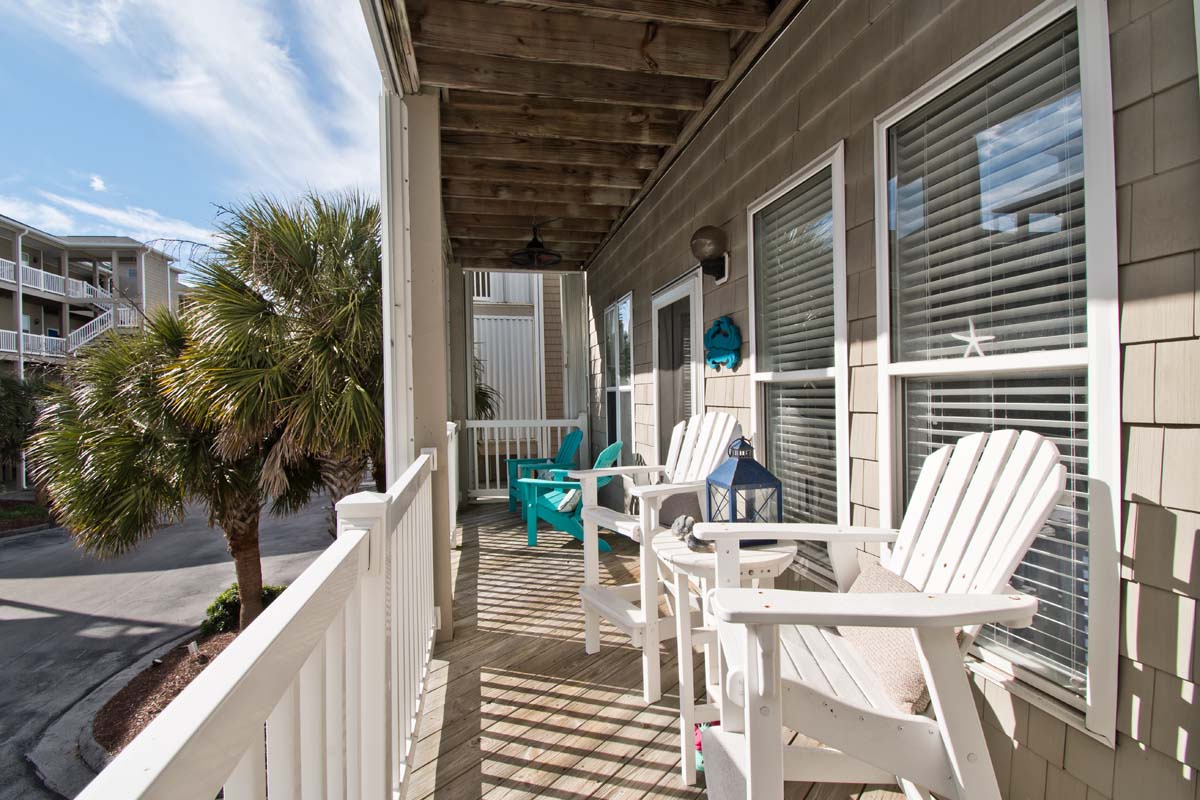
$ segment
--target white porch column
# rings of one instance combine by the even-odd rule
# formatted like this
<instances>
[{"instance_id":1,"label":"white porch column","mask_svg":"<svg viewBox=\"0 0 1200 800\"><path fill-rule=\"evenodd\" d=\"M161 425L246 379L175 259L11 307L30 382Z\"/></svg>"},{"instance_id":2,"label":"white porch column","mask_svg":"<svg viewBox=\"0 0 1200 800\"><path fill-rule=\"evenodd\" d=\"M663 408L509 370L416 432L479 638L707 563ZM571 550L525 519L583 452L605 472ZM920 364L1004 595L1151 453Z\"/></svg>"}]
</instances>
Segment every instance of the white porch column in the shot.
<instances>
[{"instance_id":1,"label":"white porch column","mask_svg":"<svg viewBox=\"0 0 1200 800\"><path fill-rule=\"evenodd\" d=\"M60 263L61 273L64 279L64 286L66 294L61 306L60 331L61 336L66 339L70 332L70 312L69 259L68 251L64 250L60 252Z\"/></svg>"},{"instance_id":2,"label":"white porch column","mask_svg":"<svg viewBox=\"0 0 1200 800\"><path fill-rule=\"evenodd\" d=\"M147 304L146 287L146 249L138 249L136 256L136 262L138 275L140 303L143 314L149 313L149 309Z\"/></svg>"},{"instance_id":3,"label":"white porch column","mask_svg":"<svg viewBox=\"0 0 1200 800\"><path fill-rule=\"evenodd\" d=\"M411 323L411 370L413 377L413 433L418 450L436 449L438 469L432 475L434 579L435 602L440 611L439 640L452 638L451 533L449 526L449 483L446 426L450 405L445 248L443 242L440 160L439 99L436 93L405 96L403 103L407 107L409 224Z\"/></svg>"},{"instance_id":4,"label":"white porch column","mask_svg":"<svg viewBox=\"0 0 1200 800\"><path fill-rule=\"evenodd\" d=\"M23 319L24 314L23 305L23 271L22 244L25 231L19 230L14 233L13 255L15 263L16 283L16 290L14 298L14 311L17 346L17 378L24 380L24 367L25 357ZM22 468L24 462L22 457Z\"/></svg>"},{"instance_id":5,"label":"white porch column","mask_svg":"<svg viewBox=\"0 0 1200 800\"><path fill-rule=\"evenodd\" d=\"M387 483L391 486L415 456L413 432L413 387L411 365L410 271L408 188L408 148L407 109L399 96L385 91L380 100L381 140L381 231L384 346L385 442Z\"/></svg>"}]
</instances>

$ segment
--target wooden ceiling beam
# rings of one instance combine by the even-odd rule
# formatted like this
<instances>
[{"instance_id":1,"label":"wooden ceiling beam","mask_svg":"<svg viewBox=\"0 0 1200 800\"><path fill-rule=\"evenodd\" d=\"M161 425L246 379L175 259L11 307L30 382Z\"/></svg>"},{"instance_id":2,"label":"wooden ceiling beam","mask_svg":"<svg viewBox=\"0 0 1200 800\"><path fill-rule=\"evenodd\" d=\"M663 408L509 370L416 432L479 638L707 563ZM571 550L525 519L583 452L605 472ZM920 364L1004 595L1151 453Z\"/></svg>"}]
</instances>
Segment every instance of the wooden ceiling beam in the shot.
<instances>
[{"instance_id":1,"label":"wooden ceiling beam","mask_svg":"<svg viewBox=\"0 0 1200 800\"><path fill-rule=\"evenodd\" d=\"M473 54L482 54L540 62L598 67L610 70L721 80L728 74L730 60L730 42L727 32L663 25L657 22L638 22L547 12L542 10L490 5L466 0L407 0L409 23L415 45Z\"/></svg>"},{"instance_id":2,"label":"wooden ceiling beam","mask_svg":"<svg viewBox=\"0 0 1200 800\"><path fill-rule=\"evenodd\" d=\"M504 211L502 206L497 206L497 213L455 213L447 211L445 215L447 225L453 237L455 231L493 231L497 229L507 229L524 231L524 241L528 240L532 226L536 223L540 223L545 235L562 236L564 241L568 235L590 236L595 235L602 237L608 230L609 222L602 218L559 218L548 221L548 217L540 215L520 215ZM493 233L479 234L493 238L505 238ZM594 241L590 238L583 241Z\"/></svg>"},{"instance_id":3,"label":"wooden ceiling beam","mask_svg":"<svg viewBox=\"0 0 1200 800\"><path fill-rule=\"evenodd\" d=\"M660 75L644 75L594 67L543 63L417 46L416 51L423 85L521 95L535 95L623 105L640 105L693 110L702 108L708 93L709 82L703 79Z\"/></svg>"},{"instance_id":4,"label":"wooden ceiling beam","mask_svg":"<svg viewBox=\"0 0 1200 800\"><path fill-rule=\"evenodd\" d=\"M625 206L631 201L633 194L632 190L601 187L557 186L540 185L524 186L519 184L499 183L452 178L443 180L443 197L486 198L505 201L514 200L537 202L550 202L606 206Z\"/></svg>"},{"instance_id":5,"label":"wooden ceiling beam","mask_svg":"<svg viewBox=\"0 0 1200 800\"><path fill-rule=\"evenodd\" d=\"M601 220L614 220L621 212L624 206L616 205L596 205L575 203L522 201L516 200L502 200L474 197L445 196L443 202L443 211L448 214L496 215L502 218L510 218L514 216L526 217L536 222L547 219L570 218Z\"/></svg>"},{"instance_id":6,"label":"wooden ceiling beam","mask_svg":"<svg viewBox=\"0 0 1200 800\"><path fill-rule=\"evenodd\" d=\"M453 240L452 247L455 256L461 258L488 258L502 260L508 259L509 255L523 245L512 242L489 242L485 240ZM589 256L593 248L589 246L585 246L561 244L546 242L547 248L560 253L565 260L583 261Z\"/></svg>"},{"instance_id":7,"label":"wooden ceiling beam","mask_svg":"<svg viewBox=\"0 0 1200 800\"><path fill-rule=\"evenodd\" d=\"M531 269L517 269L507 259L481 258L470 257L466 258L460 258L456 255L462 268L466 270L481 271L552 273L575 272L583 272L583 266L581 260L569 260L564 258L560 264L552 268L543 270Z\"/></svg>"},{"instance_id":8,"label":"wooden ceiling beam","mask_svg":"<svg viewBox=\"0 0 1200 800\"><path fill-rule=\"evenodd\" d=\"M712 117L721 104L742 78L753 66L758 58L771 44L776 36L809 0L779 0L772 9L765 28L745 41L733 64L728 77L714 86L701 111L691 116L675 144L666 150L644 185L637 193L632 203L624 209L602 244L589 260L589 265L602 253L604 248L633 214L703 127Z\"/></svg>"},{"instance_id":9,"label":"wooden ceiling beam","mask_svg":"<svg viewBox=\"0 0 1200 800\"><path fill-rule=\"evenodd\" d=\"M661 153L659 148L641 145L596 143L573 140L551 139L443 131L441 137L441 148L443 157L483 159L578 165L592 167L603 167L651 170L656 167Z\"/></svg>"},{"instance_id":10,"label":"wooden ceiling beam","mask_svg":"<svg viewBox=\"0 0 1200 800\"><path fill-rule=\"evenodd\" d=\"M622 106L612 106L614 112L604 114L571 112L565 109L545 109L529 105L507 109L477 109L457 107L452 100L451 104L442 109L440 123L443 130L502 134L540 138L561 138L605 142L628 143L666 146L674 142L683 124L645 121L633 122Z\"/></svg>"},{"instance_id":11,"label":"wooden ceiling beam","mask_svg":"<svg viewBox=\"0 0 1200 800\"><path fill-rule=\"evenodd\" d=\"M710 0L498 0L502 5L517 4L521 6L575 12L594 16L637 21L655 21L665 23L717 29L733 29L759 32L765 27L770 9L767 0L724 0L717 2Z\"/></svg>"},{"instance_id":12,"label":"wooden ceiling beam","mask_svg":"<svg viewBox=\"0 0 1200 800\"><path fill-rule=\"evenodd\" d=\"M492 161L479 159L443 158L442 177L517 183L549 184L559 186L593 186L619 188L635 190L640 188L648 172L644 170L613 168L592 168L532 162Z\"/></svg>"},{"instance_id":13,"label":"wooden ceiling beam","mask_svg":"<svg viewBox=\"0 0 1200 800\"><path fill-rule=\"evenodd\" d=\"M484 240L494 242L504 242L514 246L528 242L532 236L531 226L509 227L457 226L448 223L449 233L451 240ZM603 237L602 232L553 229L543 225L541 232L544 241L558 244L569 243L593 245L598 244Z\"/></svg>"}]
</instances>

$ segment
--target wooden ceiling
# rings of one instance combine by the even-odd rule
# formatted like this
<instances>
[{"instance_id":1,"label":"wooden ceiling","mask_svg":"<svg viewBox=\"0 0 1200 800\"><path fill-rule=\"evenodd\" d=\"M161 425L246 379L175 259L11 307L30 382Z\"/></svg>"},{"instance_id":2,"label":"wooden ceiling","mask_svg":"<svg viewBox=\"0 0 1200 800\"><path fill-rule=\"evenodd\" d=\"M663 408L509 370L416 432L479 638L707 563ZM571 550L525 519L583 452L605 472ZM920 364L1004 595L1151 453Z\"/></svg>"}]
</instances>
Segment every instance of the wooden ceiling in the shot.
<instances>
[{"instance_id":1,"label":"wooden ceiling","mask_svg":"<svg viewBox=\"0 0 1200 800\"><path fill-rule=\"evenodd\" d=\"M440 89L444 212L454 254L467 269L512 269L506 255L529 240L532 225L541 221L544 243L564 255L559 269L581 269L660 176L803 0L377 0L395 80L407 92L432 88Z\"/></svg>"}]
</instances>

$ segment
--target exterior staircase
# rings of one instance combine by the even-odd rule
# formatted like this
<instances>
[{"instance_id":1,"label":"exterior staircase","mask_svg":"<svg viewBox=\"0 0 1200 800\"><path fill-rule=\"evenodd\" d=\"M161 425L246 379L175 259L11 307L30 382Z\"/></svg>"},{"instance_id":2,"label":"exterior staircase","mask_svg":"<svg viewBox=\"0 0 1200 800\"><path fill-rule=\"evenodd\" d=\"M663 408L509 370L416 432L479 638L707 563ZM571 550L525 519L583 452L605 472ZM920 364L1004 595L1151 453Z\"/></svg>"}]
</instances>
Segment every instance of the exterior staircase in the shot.
<instances>
[{"instance_id":1,"label":"exterior staircase","mask_svg":"<svg viewBox=\"0 0 1200 800\"><path fill-rule=\"evenodd\" d=\"M67 351L73 353L107 331L115 329L140 327L140 317L136 309L131 306L117 304L93 319L85 325L69 333L67 340Z\"/></svg>"}]
</instances>

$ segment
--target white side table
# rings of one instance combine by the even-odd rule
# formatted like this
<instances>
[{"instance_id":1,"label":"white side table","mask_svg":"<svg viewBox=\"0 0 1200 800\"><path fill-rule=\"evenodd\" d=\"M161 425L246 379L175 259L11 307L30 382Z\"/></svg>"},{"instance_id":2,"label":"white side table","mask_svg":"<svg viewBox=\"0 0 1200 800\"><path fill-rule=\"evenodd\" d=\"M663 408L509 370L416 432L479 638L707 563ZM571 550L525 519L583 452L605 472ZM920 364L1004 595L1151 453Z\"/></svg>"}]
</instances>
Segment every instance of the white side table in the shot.
<instances>
[{"instance_id":1,"label":"white side table","mask_svg":"<svg viewBox=\"0 0 1200 800\"><path fill-rule=\"evenodd\" d=\"M718 674L713 658L717 658L716 627L707 607L706 598L709 589L716 585L716 553L694 552L669 530L662 530L654 536L652 546L663 570L670 573L670 580L666 581L674 597L678 664L682 777L686 785L696 785L694 725L720 720ZM793 542L742 549L740 553L741 580L761 588L772 588L775 580L793 561L798 548ZM702 645L705 650L705 695L704 702L695 703L694 670L694 648ZM690 612L694 597L701 613L701 626L695 627Z\"/></svg>"}]
</instances>

